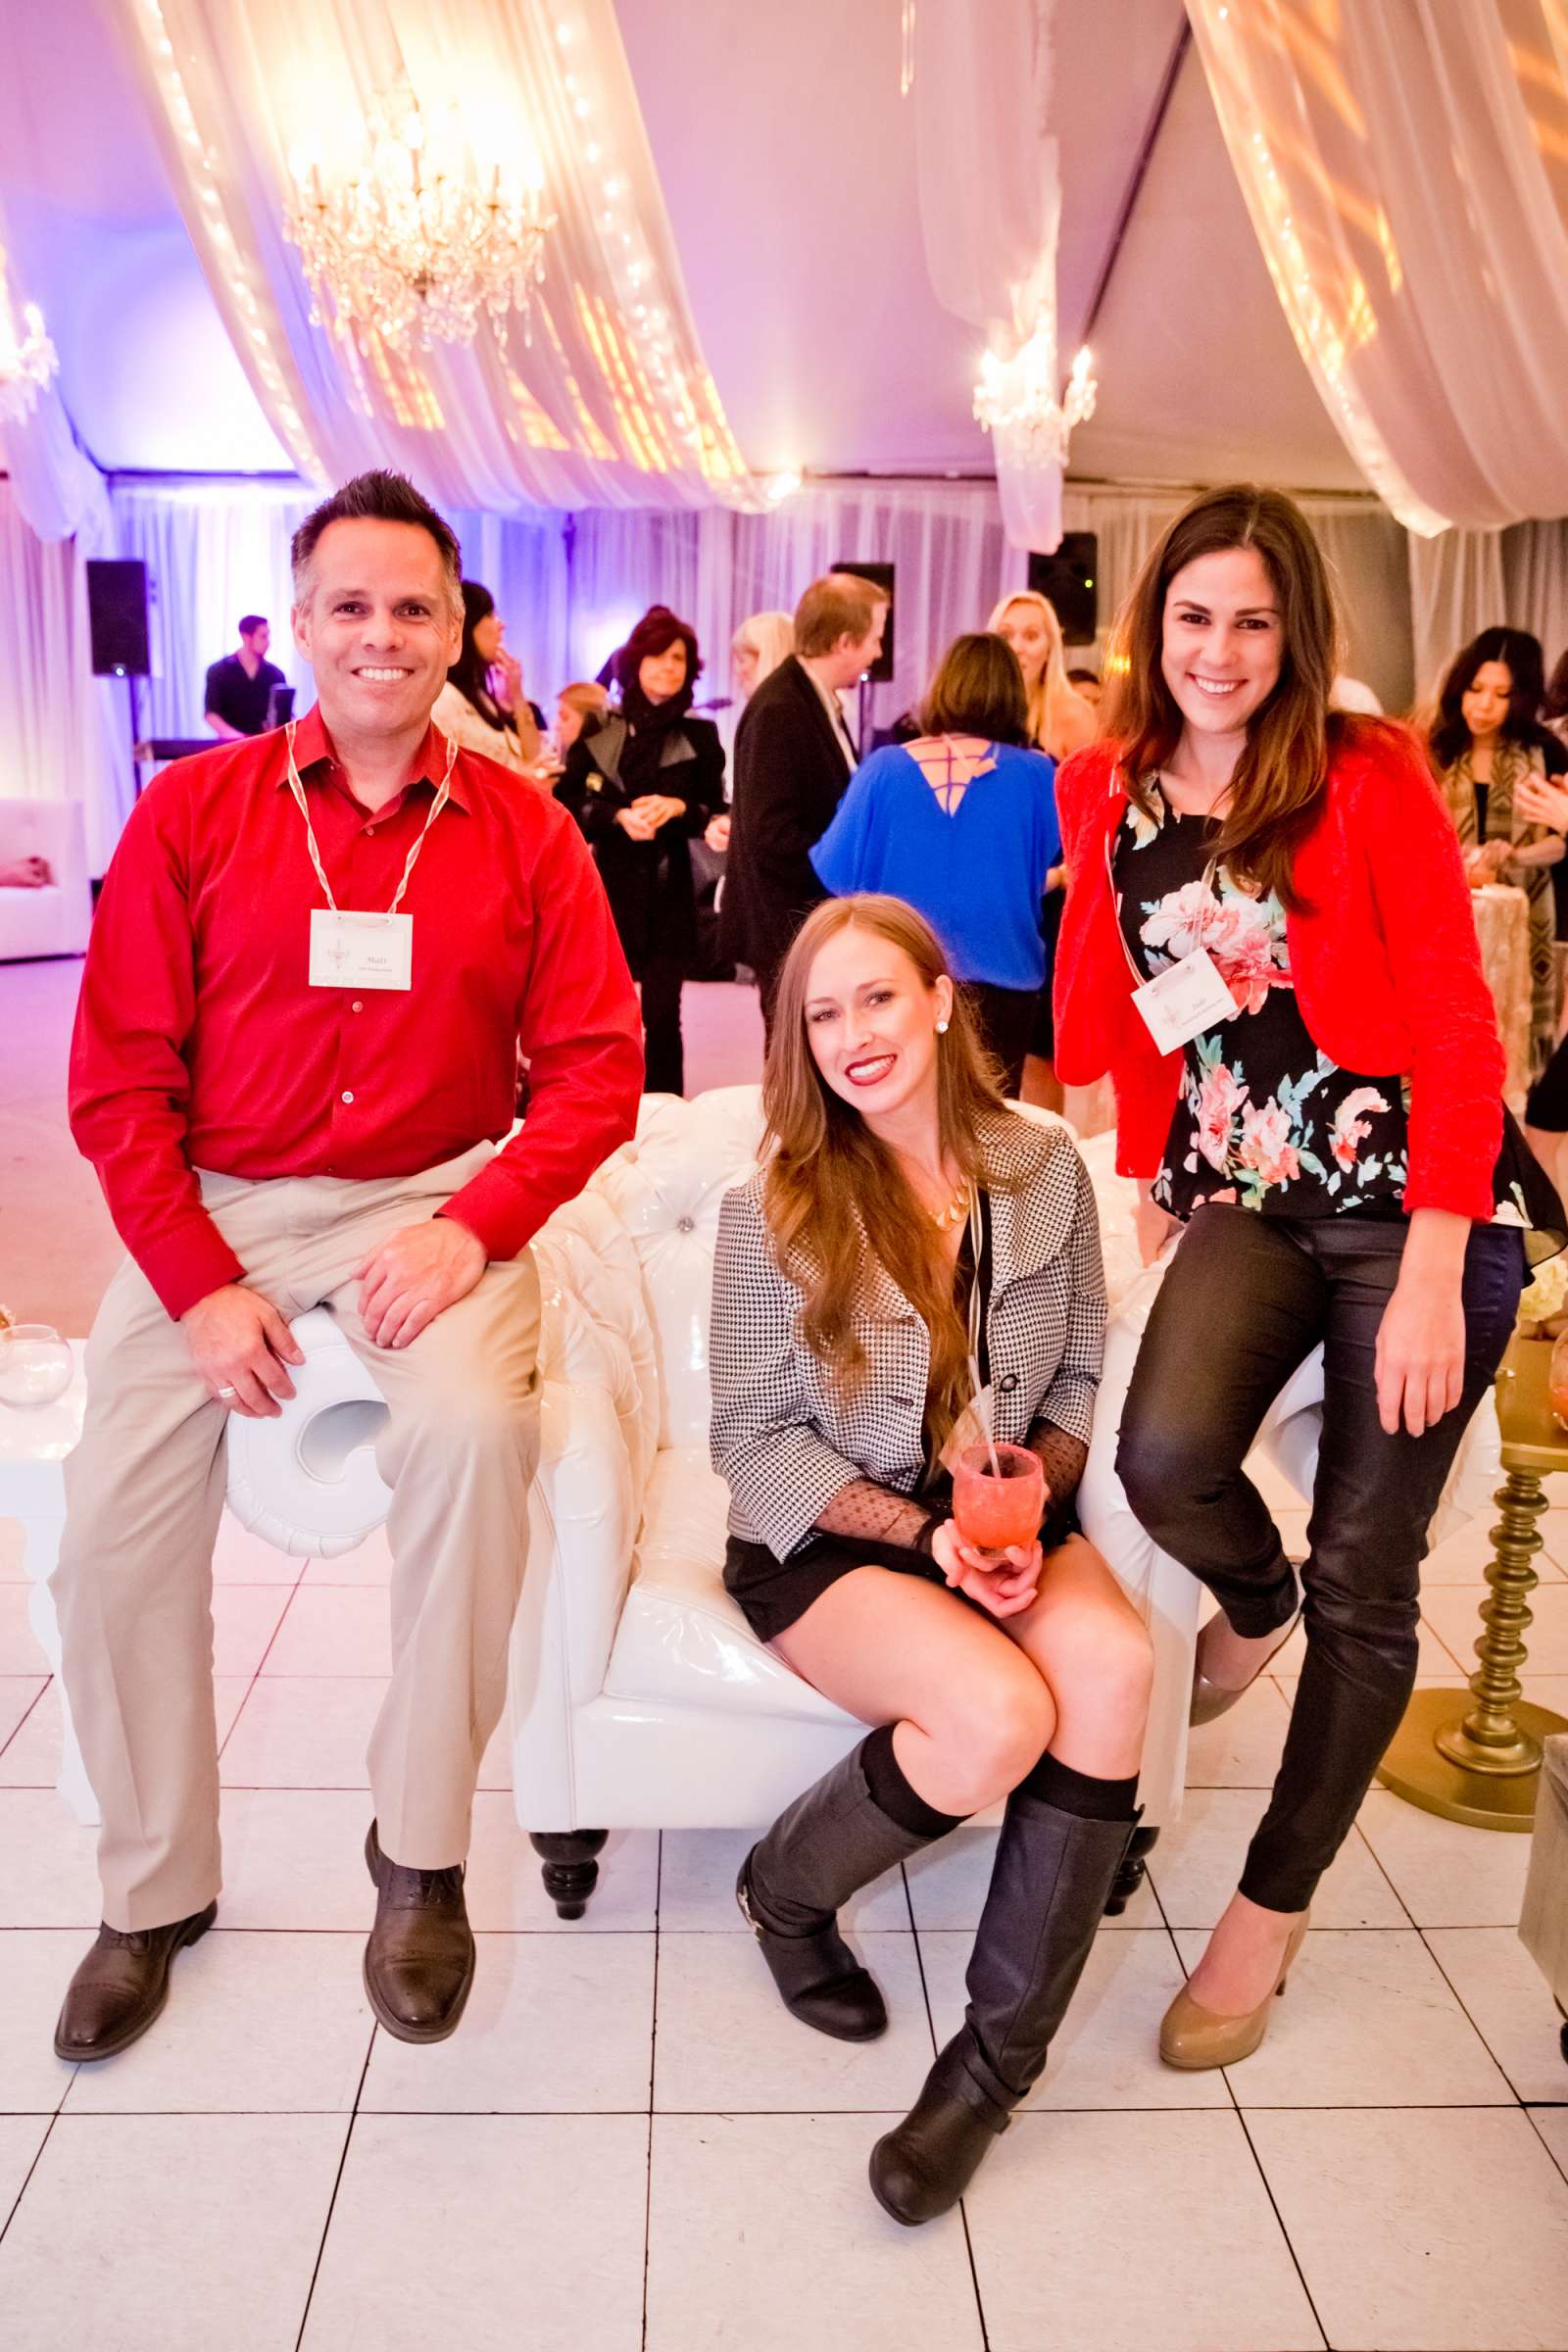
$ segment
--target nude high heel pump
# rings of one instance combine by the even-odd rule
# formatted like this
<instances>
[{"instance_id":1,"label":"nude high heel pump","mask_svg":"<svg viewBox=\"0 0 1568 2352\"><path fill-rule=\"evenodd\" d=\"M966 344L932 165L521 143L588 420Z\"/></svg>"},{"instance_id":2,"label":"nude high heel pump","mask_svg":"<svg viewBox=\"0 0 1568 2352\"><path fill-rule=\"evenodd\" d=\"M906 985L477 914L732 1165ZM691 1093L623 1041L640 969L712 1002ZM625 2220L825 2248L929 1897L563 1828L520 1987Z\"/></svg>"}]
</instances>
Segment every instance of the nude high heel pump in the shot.
<instances>
[{"instance_id":1,"label":"nude high heel pump","mask_svg":"<svg viewBox=\"0 0 1568 2352\"><path fill-rule=\"evenodd\" d=\"M1224 2015L1204 2009L1184 1986L1168 2008L1159 2030L1159 2054L1164 2064L1183 2071L1200 2071L1235 2064L1255 2052L1265 2037L1272 2000L1282 1993L1308 1928L1309 1913L1303 1913L1293 1929L1281 1962L1277 1982L1269 1995L1254 2010L1241 2015Z\"/></svg>"},{"instance_id":2,"label":"nude high heel pump","mask_svg":"<svg viewBox=\"0 0 1568 2352\"><path fill-rule=\"evenodd\" d=\"M1195 1667L1189 1720L1194 1728L1209 1723L1233 1708L1265 1671L1290 1640L1300 1619L1300 1603L1288 1623L1281 1631L1278 1642L1263 1658L1247 1684L1234 1688L1211 1681L1203 1671L1203 1635L1216 1620L1211 1617L1200 1632L1195 1649Z\"/></svg>"}]
</instances>

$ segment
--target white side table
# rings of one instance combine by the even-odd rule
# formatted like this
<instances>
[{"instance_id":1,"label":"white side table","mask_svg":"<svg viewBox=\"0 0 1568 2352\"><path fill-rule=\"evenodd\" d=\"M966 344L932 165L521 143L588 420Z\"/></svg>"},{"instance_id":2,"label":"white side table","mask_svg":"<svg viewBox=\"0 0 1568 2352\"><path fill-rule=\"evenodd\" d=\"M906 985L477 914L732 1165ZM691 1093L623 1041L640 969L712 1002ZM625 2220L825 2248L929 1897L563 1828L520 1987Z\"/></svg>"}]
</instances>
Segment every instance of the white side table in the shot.
<instances>
[{"instance_id":1,"label":"white side table","mask_svg":"<svg viewBox=\"0 0 1568 2352\"><path fill-rule=\"evenodd\" d=\"M61 1643L55 1609L47 1582L56 1566L65 1518L64 1463L80 1438L85 1400L84 1341L71 1342L75 1368L71 1388L57 1403L42 1409L20 1409L0 1404L0 1515L19 1519L24 1529L24 1568L31 1584L28 1618L53 1673L61 1710L63 1740L59 1792L80 1823L97 1825L99 1808L87 1779L61 1677Z\"/></svg>"}]
</instances>

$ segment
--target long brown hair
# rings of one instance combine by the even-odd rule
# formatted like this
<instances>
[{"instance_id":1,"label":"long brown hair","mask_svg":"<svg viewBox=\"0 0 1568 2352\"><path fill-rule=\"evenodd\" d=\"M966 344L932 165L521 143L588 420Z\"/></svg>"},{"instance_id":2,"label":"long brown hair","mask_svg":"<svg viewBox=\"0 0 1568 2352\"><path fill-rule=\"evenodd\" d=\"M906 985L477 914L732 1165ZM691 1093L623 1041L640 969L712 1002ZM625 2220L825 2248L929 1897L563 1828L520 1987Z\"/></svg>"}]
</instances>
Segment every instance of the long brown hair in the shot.
<instances>
[{"instance_id":1,"label":"long brown hair","mask_svg":"<svg viewBox=\"0 0 1568 2352\"><path fill-rule=\"evenodd\" d=\"M1264 564L1280 608L1283 647L1279 681L1248 724L1246 744L1235 771L1214 850L1238 879L1276 894L1293 912L1303 904L1291 879L1295 853L1318 816L1326 788L1330 753L1345 725L1329 712L1329 692L1338 667L1339 629L1333 590L1322 553L1300 510L1281 492L1239 484L1200 495L1171 524L1148 560L1117 621L1109 670L1112 683L1102 726L1115 743L1129 795L1150 814L1154 813L1152 777L1176 750L1185 722L1164 679L1161 662L1165 601L1171 582L1186 566L1204 556L1236 549L1253 549Z\"/></svg>"},{"instance_id":2,"label":"long brown hair","mask_svg":"<svg viewBox=\"0 0 1568 2352\"><path fill-rule=\"evenodd\" d=\"M779 1266L804 1294L801 1334L842 1393L853 1394L864 1377L867 1359L854 1321L868 1251L916 1308L930 1331L930 1421L939 1445L963 1404L968 1335L955 1305L952 1263L895 1155L878 1140L856 1109L826 1086L811 1054L805 1013L811 965L824 943L852 927L874 933L909 958L928 993L948 971L946 957L932 928L914 908L895 897L869 894L830 901L816 908L802 927L782 967L761 1088L766 1130L763 1209ZM1009 1189L1022 1180L1019 1168L998 1169L987 1161L985 1125L1004 1109L999 1072L984 1047L962 990L956 988L947 1033L937 1040L938 1112L941 1141L971 1188Z\"/></svg>"}]
</instances>

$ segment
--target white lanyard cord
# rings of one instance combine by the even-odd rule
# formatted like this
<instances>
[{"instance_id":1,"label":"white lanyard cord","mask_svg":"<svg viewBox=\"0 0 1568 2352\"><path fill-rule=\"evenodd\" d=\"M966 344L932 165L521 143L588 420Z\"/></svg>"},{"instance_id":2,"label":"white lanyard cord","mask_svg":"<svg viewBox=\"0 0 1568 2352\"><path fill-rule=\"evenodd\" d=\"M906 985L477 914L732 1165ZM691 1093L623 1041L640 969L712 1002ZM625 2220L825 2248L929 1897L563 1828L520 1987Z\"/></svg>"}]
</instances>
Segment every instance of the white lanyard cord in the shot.
<instances>
[{"instance_id":1,"label":"white lanyard cord","mask_svg":"<svg viewBox=\"0 0 1568 2352\"><path fill-rule=\"evenodd\" d=\"M295 759L294 742L296 721L290 720L285 729L289 786L305 824L309 855L329 908L335 913L339 910L321 859ZM409 851L399 885L386 914L387 919L398 912L427 833L450 796L450 782L458 747L455 739L449 739L446 766L441 783L420 833Z\"/></svg>"}]
</instances>

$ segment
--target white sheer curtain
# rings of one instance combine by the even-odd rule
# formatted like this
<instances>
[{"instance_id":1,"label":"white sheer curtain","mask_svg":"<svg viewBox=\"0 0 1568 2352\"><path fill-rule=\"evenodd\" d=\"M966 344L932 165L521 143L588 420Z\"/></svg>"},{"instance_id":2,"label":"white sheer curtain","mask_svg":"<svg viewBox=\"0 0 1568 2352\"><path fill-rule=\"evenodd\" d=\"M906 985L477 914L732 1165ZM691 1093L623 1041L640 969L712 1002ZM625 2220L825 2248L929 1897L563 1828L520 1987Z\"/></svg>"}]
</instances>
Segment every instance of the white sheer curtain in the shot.
<instances>
[{"instance_id":1,"label":"white sheer curtain","mask_svg":"<svg viewBox=\"0 0 1568 2352\"><path fill-rule=\"evenodd\" d=\"M506 514L522 506L752 504L765 497L743 465L701 352L612 0L467 0L457 14L407 0L133 0L122 14L189 232L266 416L307 480L340 479L372 465L400 465L443 504ZM368 359L310 319L311 294L281 220L294 176L309 157L327 181L351 175L367 148L368 111L402 87L413 91L429 124L459 124L476 169L512 171L531 141L545 201L554 214L530 344L516 328L504 347L486 320L473 343L402 356L378 344Z\"/></svg>"},{"instance_id":2,"label":"white sheer curtain","mask_svg":"<svg viewBox=\"0 0 1568 2352\"><path fill-rule=\"evenodd\" d=\"M1515 625L1530 629L1543 640L1547 675L1568 646L1568 519L1527 521L1504 532L1502 546L1505 617Z\"/></svg>"},{"instance_id":3,"label":"white sheer curtain","mask_svg":"<svg viewBox=\"0 0 1568 2352\"><path fill-rule=\"evenodd\" d=\"M1287 319L1332 417L1366 478L1412 532L1430 536L1451 522L1480 529L1568 510L1568 436L1561 428L1568 363L1568 153L1562 93L1568 74L1568 19L1559 0L1359 0L1332 7L1306 0L1187 0L1223 134Z\"/></svg>"},{"instance_id":4,"label":"white sheer curtain","mask_svg":"<svg viewBox=\"0 0 1568 2352\"><path fill-rule=\"evenodd\" d=\"M980 330L1010 401L1034 383L1054 398L1060 382L1056 337L1056 260L1060 192L1057 141L1051 131L1054 0L988 0L982 13L968 0L918 0L914 46L918 184L923 240L933 288L943 306ZM1019 424L998 424L993 436L1001 507L1008 536L1018 548L1054 550L1062 532L1062 467L1056 453Z\"/></svg>"},{"instance_id":5,"label":"white sheer curtain","mask_svg":"<svg viewBox=\"0 0 1568 2352\"><path fill-rule=\"evenodd\" d=\"M1414 623L1417 689L1423 703L1434 699L1451 659L1483 629L1500 622L1531 631L1542 639L1548 673L1568 643L1568 519L1527 521L1501 532L1453 530L1431 542L1410 541L1411 595Z\"/></svg>"},{"instance_id":6,"label":"white sheer curtain","mask_svg":"<svg viewBox=\"0 0 1568 2352\"><path fill-rule=\"evenodd\" d=\"M234 647L239 616L259 612L272 623L270 656L297 690L296 710L302 713L316 699L312 673L291 641L289 543L294 530L316 501L302 486L252 482L171 484L116 483L112 501L123 555L139 557L148 564L153 674L143 695L142 721L147 735L204 738L203 690L207 664ZM535 514L528 520L454 510L448 516L462 543L465 575L482 582L495 596L531 695L553 715L552 697L564 657L565 570L562 517Z\"/></svg>"},{"instance_id":7,"label":"white sheer curtain","mask_svg":"<svg viewBox=\"0 0 1568 2352\"><path fill-rule=\"evenodd\" d=\"M143 731L152 736L204 736L202 690L209 662L232 651L241 614L259 611L273 626L269 658L296 688L296 710L309 710L316 686L289 631L289 540L316 499L298 485L264 482L115 482L112 502L122 551L146 562L154 671L143 698ZM564 678L566 655L566 558L564 515L472 515L456 507L447 516L464 546L464 574L491 589L530 695L553 718L553 695Z\"/></svg>"},{"instance_id":8,"label":"white sheer curtain","mask_svg":"<svg viewBox=\"0 0 1568 2352\"><path fill-rule=\"evenodd\" d=\"M1333 570L1346 627L1347 656L1351 673L1372 685L1389 711L1407 710L1413 695L1410 588L1406 570L1407 534L1377 501L1370 498L1307 494L1298 499ZM1149 553L1193 496L1189 489L1076 485L1068 481L1064 499L1065 528L1096 533L1101 635L1107 634Z\"/></svg>"},{"instance_id":9,"label":"white sheer curtain","mask_svg":"<svg viewBox=\"0 0 1568 2352\"><path fill-rule=\"evenodd\" d=\"M837 565L863 560L895 564L894 679L875 688L874 722L881 726L919 699L947 643L961 630L982 628L1003 589L1023 584L1027 559L1006 542L995 484L886 481L812 484L771 514L733 515L713 511L691 516L594 513L573 517L569 657L580 674L591 677L649 603L665 602L693 623L707 663L697 699L729 697L729 641L742 620L759 611L792 611L808 582Z\"/></svg>"},{"instance_id":10,"label":"white sheer curtain","mask_svg":"<svg viewBox=\"0 0 1568 2352\"><path fill-rule=\"evenodd\" d=\"M140 716L147 737L210 739L203 719L206 666L236 647L238 618L256 612L271 622L270 658L297 689L296 709L303 713L315 699L311 672L293 649L289 625L289 538L313 501L300 487L234 483L162 485L119 483L111 494L122 553L146 563L149 588L149 635L153 673L142 688Z\"/></svg>"},{"instance_id":11,"label":"white sheer curtain","mask_svg":"<svg viewBox=\"0 0 1568 2352\"><path fill-rule=\"evenodd\" d=\"M1505 618L1500 532L1452 529L1434 539L1411 538L1409 552L1411 600L1417 696L1424 707L1433 701L1452 657L1482 628Z\"/></svg>"},{"instance_id":12,"label":"white sheer curtain","mask_svg":"<svg viewBox=\"0 0 1568 2352\"><path fill-rule=\"evenodd\" d=\"M15 483L0 475L0 797L80 800L92 872L103 872L131 802L128 720L122 685L91 676L82 549L74 538L41 539L24 517Z\"/></svg>"}]
</instances>

